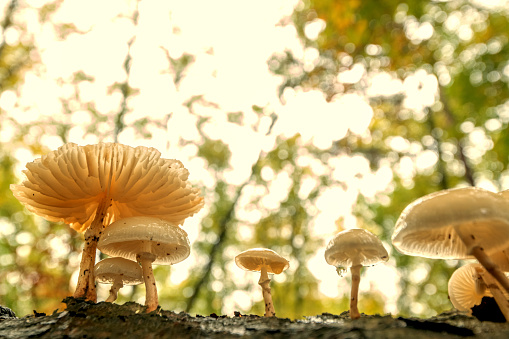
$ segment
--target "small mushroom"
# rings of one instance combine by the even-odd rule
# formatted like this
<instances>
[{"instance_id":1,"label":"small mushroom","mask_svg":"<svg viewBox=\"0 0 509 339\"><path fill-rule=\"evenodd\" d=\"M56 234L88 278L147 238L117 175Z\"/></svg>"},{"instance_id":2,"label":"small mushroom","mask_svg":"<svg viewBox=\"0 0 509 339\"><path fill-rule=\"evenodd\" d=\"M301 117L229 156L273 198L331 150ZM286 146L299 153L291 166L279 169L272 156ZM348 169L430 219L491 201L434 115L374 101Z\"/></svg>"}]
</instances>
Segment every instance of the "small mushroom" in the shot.
<instances>
[{"instance_id":1,"label":"small mushroom","mask_svg":"<svg viewBox=\"0 0 509 339\"><path fill-rule=\"evenodd\" d=\"M119 257L113 257L104 259L97 263L94 268L95 278L97 282L105 284L112 284L109 296L105 301L108 302L112 302L116 300L118 291L121 288L125 285L137 285L143 283L144 281L141 267L134 261Z\"/></svg>"},{"instance_id":2,"label":"small mushroom","mask_svg":"<svg viewBox=\"0 0 509 339\"><path fill-rule=\"evenodd\" d=\"M502 251L509 247L509 201L499 194L475 187L443 190L425 196L408 205L397 220L392 238L393 245L400 252L404 254L431 258L452 259L476 259L501 285L509 293L509 280L490 256Z\"/></svg>"},{"instance_id":3,"label":"small mushroom","mask_svg":"<svg viewBox=\"0 0 509 339\"><path fill-rule=\"evenodd\" d=\"M249 271L262 272L258 284L262 287L262 291L265 304L265 317L270 317L275 316L275 311L272 299L270 285L270 279L267 273L279 274L289 267L289 262L284 258L274 251L266 248L253 248L240 253L235 258L235 262L239 268Z\"/></svg>"},{"instance_id":4,"label":"small mushroom","mask_svg":"<svg viewBox=\"0 0 509 339\"><path fill-rule=\"evenodd\" d=\"M509 303L506 296L501 291L497 283L486 271L483 266L477 263L472 263L461 267L452 274L448 284L448 291L450 300L454 307L460 311L466 311L472 315L472 310L475 306L480 305L484 297L493 297L497 304L505 319L509 319Z\"/></svg>"},{"instance_id":5,"label":"small mushroom","mask_svg":"<svg viewBox=\"0 0 509 339\"><path fill-rule=\"evenodd\" d=\"M107 227L104 232L98 243L98 248L101 252L114 257L122 257L131 260L135 260L141 264L146 290L146 299L147 313L156 309L158 305L158 297L156 283L153 273L152 264L156 264L171 265L182 261L188 257L190 253L190 245L186 232L179 227L165 220L151 217L131 217L116 221Z\"/></svg>"},{"instance_id":6,"label":"small mushroom","mask_svg":"<svg viewBox=\"0 0 509 339\"><path fill-rule=\"evenodd\" d=\"M481 303L483 297L488 296L492 296L488 289L487 291L486 285L479 274L479 270L482 269L481 264L473 263L461 267L454 271L449 280L448 285L448 292L451 302L456 309L460 311L466 311L471 313L471 308Z\"/></svg>"},{"instance_id":7,"label":"small mushroom","mask_svg":"<svg viewBox=\"0 0 509 339\"><path fill-rule=\"evenodd\" d=\"M358 291L360 280L360 274L362 266L372 266L388 260L389 256L386 250L379 239L369 231L362 229L350 229L339 232L331 239L325 251L325 259L328 264L336 267L339 275L341 276L343 271L349 267L352 275L352 281L350 305L350 315L351 319L356 319L360 317L357 305L358 295Z\"/></svg>"}]
</instances>

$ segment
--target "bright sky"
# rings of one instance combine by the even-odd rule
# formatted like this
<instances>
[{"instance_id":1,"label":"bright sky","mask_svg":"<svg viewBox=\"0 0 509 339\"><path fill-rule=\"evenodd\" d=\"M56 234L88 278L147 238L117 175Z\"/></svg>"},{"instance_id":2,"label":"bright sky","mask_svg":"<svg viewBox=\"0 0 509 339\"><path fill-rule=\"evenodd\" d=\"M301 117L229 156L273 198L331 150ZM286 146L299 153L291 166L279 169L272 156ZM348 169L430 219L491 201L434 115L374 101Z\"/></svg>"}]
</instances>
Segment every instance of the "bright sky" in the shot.
<instances>
[{"instance_id":1,"label":"bright sky","mask_svg":"<svg viewBox=\"0 0 509 339\"><path fill-rule=\"evenodd\" d=\"M62 115L61 98L71 99L75 89L68 83L74 72L82 70L96 80L92 83L83 82L78 86L82 101L93 101L100 112L117 112L121 98L119 94L107 95L108 87L117 82L123 82L126 76L122 68L128 49L127 42L134 37L130 85L140 90L140 94L128 102L132 112L126 115L126 124L147 116L162 121L172 112L167 127L149 126L154 138L149 140L138 137L130 127L120 134L118 141L133 146L144 145L157 148L167 158L179 158L190 171L193 182L213 187L216 181L207 170L203 160L195 156L197 150L195 146L178 147L179 138L200 141L196 126L197 117L190 114L182 103L194 95L203 94L205 99L218 104L219 108L197 107L197 115L211 117L204 129L209 137L223 140L232 151L232 168L225 177L232 184L243 183L250 174L251 166L260 152L273 149L277 135L289 137L300 132L303 143L311 143L325 150L349 131L364 137L374 113L365 96L355 93L339 96L327 103L320 91L286 90L283 105L276 94L282 79L269 72L266 61L272 54L289 50L312 66L317 56L316 50L303 48L292 25L278 26L281 18L290 14L296 4L296 0L226 1L189 1L143 0L139 6L139 23L135 27L130 18L136 1L122 0L99 1L65 0L53 18L54 23L74 23L83 34L71 34L64 40L58 38L51 24L40 25L37 20L37 10L45 1L26 0L34 9L26 9L20 19L26 22L29 34L34 37L41 56L41 64L28 74L19 92L7 91L0 96L0 107L9 118L19 123L42 121L73 122L69 140L80 145L99 142L95 135L84 136L85 127L92 121L92 116L76 104L71 104L72 114ZM372 199L391 184L392 172L388 165L372 173L366 159L361 156L331 158L327 165L303 153L297 160L301 165L310 164L316 174L331 172L334 179L349 182L346 188L338 184L324 189L314 208L317 216L310 226L313 235L322 239L324 246L337 229L334 221L343 216L346 228L356 227L356 220L350 211L359 193ZM388 95L403 91L408 95L405 105L418 111L435 101L437 84L435 77L421 71L403 81L396 80L386 73L380 73L369 79L371 86L367 95ZM386 312L396 312L397 284L398 276L393 263L389 262L370 269L361 282L361 293L374 287L385 290ZM333 298L348 292L348 286L324 260L322 250L308 262L308 267L320 282L320 292ZM269 209L276 209L287 194L291 183L287 171L276 175L270 168L264 168L261 174L272 183L269 192L253 186L250 191L263 197L262 204ZM393 139L390 147L406 149L420 156L401 161L400 170L407 173L428 168L437 161L434 153L422 153L403 139ZM173 83L163 48L175 59L185 53L195 55L195 60L178 89ZM266 127L255 133L249 126L257 118L251 109L252 105L266 106L278 113L279 118L270 136L264 135L270 122L264 121ZM248 309L251 303L261 298L255 285L255 295L239 289L225 300L223 312L228 314L239 308ZM248 197L243 197L238 213L243 237L249 237L249 225L262 217L261 213L247 208ZM173 266L170 281L175 284L182 282L198 259L192 256L183 264ZM350 70L339 75L340 81L354 83L365 77L365 68L355 63ZM207 213L206 208L199 215L187 221L185 227L192 243L199 236L200 218ZM244 111L245 127L228 122L224 112ZM36 157L27 149L18 149L19 171ZM51 133L44 133L41 142L53 150L63 143ZM12 136L13 124L7 120L2 122L0 140L5 143ZM316 37L325 24L318 20L306 27L307 37ZM319 183L311 175L302 184L302 197ZM24 38L17 31L5 32L9 44ZM232 272L254 283L257 278L232 266ZM98 128L102 132L111 131L111 124L105 123ZM113 141L112 136L103 141ZM390 253L391 245L385 244Z\"/></svg>"}]
</instances>

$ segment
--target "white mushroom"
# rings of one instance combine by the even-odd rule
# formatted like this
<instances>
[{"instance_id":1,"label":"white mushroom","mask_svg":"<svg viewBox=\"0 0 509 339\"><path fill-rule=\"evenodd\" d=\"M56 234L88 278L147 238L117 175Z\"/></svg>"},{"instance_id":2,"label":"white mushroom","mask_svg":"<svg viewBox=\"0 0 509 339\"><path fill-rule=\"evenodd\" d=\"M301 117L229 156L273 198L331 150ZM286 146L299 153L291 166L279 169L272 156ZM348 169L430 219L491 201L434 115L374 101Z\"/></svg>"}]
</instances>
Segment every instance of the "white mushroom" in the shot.
<instances>
[{"instance_id":1,"label":"white mushroom","mask_svg":"<svg viewBox=\"0 0 509 339\"><path fill-rule=\"evenodd\" d=\"M337 268L339 274L342 269L350 268L352 276L352 281L350 305L350 315L351 319L356 319L360 317L357 305L358 295L358 291L360 280L360 271L363 266L372 266L382 262L387 261L389 257L387 252L378 238L367 230L361 229L349 229L338 233L331 239L325 251L325 259L327 263Z\"/></svg>"},{"instance_id":2,"label":"white mushroom","mask_svg":"<svg viewBox=\"0 0 509 339\"><path fill-rule=\"evenodd\" d=\"M397 250L404 254L431 258L454 259L471 259L476 258L479 262L502 286L505 290L509 292L509 281L496 264L488 257L509 247L509 201L499 194L475 187L444 190L427 195L415 201L406 207L397 221L392 238L392 243Z\"/></svg>"},{"instance_id":3,"label":"white mushroom","mask_svg":"<svg viewBox=\"0 0 509 339\"><path fill-rule=\"evenodd\" d=\"M97 282L105 284L111 284L112 286L109 293L109 297L104 301L108 302L112 302L116 300L118 291L121 288L125 285L137 285L143 283L144 281L141 267L134 261L119 257L113 257L104 259L97 263L94 268L95 278Z\"/></svg>"},{"instance_id":4,"label":"white mushroom","mask_svg":"<svg viewBox=\"0 0 509 339\"><path fill-rule=\"evenodd\" d=\"M270 317L275 316L275 311L272 299L270 285L270 279L267 273L279 274L289 267L289 262L284 258L274 251L266 248L253 248L240 253L235 258L235 262L237 266L245 270L250 271L261 272L260 278L258 283L262 288L262 292L265 304L265 317Z\"/></svg>"},{"instance_id":5,"label":"white mushroom","mask_svg":"<svg viewBox=\"0 0 509 339\"><path fill-rule=\"evenodd\" d=\"M133 216L145 215L164 219L175 224L182 224L185 218L199 211L204 204L199 189L192 188L187 180L189 174L180 161L161 158L160 152L153 148L141 147L132 147L115 143L102 143L84 146L68 143L57 149L26 165L26 180L18 185L11 185L14 196L32 212L50 221L66 223L79 232L85 232L85 241L75 297L85 297L92 301L96 300L95 280L93 273L97 242L105 227L115 220Z\"/></svg>"},{"instance_id":6,"label":"white mushroom","mask_svg":"<svg viewBox=\"0 0 509 339\"><path fill-rule=\"evenodd\" d=\"M141 264L146 290L146 299L147 313L156 309L158 305L158 297L156 283L153 273L152 264L156 264L171 265L182 261L188 257L190 253L190 245L186 232L179 227L165 220L151 217L131 217L116 221L107 227L99 241L98 248L103 253L116 257L122 257L131 260L135 260Z\"/></svg>"},{"instance_id":7,"label":"white mushroom","mask_svg":"<svg viewBox=\"0 0 509 339\"><path fill-rule=\"evenodd\" d=\"M505 318L509 320L509 303L507 299L507 294L502 293L497 283L485 269L479 263L472 263L461 267L452 274L448 284L448 291L451 302L455 308L461 311L467 311L470 315L474 306L481 304L483 297L493 297Z\"/></svg>"},{"instance_id":8,"label":"white mushroom","mask_svg":"<svg viewBox=\"0 0 509 339\"><path fill-rule=\"evenodd\" d=\"M492 296L481 277L478 271L483 267L479 264L473 263L461 267L454 271L449 280L448 285L448 292L451 302L456 309L460 311L466 311L471 313L471 308L481 303L483 297L488 296Z\"/></svg>"}]
</instances>

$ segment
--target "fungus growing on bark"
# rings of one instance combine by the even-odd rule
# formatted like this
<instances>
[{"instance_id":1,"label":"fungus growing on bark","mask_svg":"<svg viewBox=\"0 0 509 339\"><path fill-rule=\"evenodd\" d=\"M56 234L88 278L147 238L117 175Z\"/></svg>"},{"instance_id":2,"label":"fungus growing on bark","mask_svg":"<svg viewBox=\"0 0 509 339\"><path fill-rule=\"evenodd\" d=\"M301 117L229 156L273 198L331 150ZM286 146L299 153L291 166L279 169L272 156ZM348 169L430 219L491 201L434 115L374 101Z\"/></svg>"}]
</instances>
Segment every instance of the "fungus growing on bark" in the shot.
<instances>
[{"instance_id":1,"label":"fungus growing on bark","mask_svg":"<svg viewBox=\"0 0 509 339\"><path fill-rule=\"evenodd\" d=\"M150 217L131 217L116 221L108 226L101 237L98 244L98 249L105 254L116 257L120 257L131 260L135 260L141 265L146 289L146 299L147 313L156 309L158 305L158 298L157 289L152 267L153 264L171 265L182 261L188 257L190 253L190 245L186 232L174 224L163 219Z\"/></svg>"},{"instance_id":2,"label":"fungus growing on bark","mask_svg":"<svg viewBox=\"0 0 509 339\"><path fill-rule=\"evenodd\" d=\"M160 152L153 148L141 147L134 148L116 143L102 143L84 146L68 143L26 165L26 179L20 185L10 185L15 197L26 206L28 210L50 221L67 223L74 229L85 234L85 240L77 286L74 296L96 301L95 281L93 271L95 260L97 242L105 227L115 220L133 216L143 215L161 218L175 224L182 224L186 217L191 216L202 208L203 202L199 189L193 188L187 180L189 174L180 161L161 158Z\"/></svg>"},{"instance_id":3,"label":"fungus growing on bark","mask_svg":"<svg viewBox=\"0 0 509 339\"><path fill-rule=\"evenodd\" d=\"M250 271L260 272L260 278L258 283L261 287L265 305L265 317L271 317L275 316L275 311L272 299L270 284L270 279L267 273L279 274L289 267L289 262L284 258L274 251L266 248L253 248L240 253L235 258L235 262L237 266L245 270Z\"/></svg>"},{"instance_id":4,"label":"fungus growing on bark","mask_svg":"<svg viewBox=\"0 0 509 339\"><path fill-rule=\"evenodd\" d=\"M352 282L350 304L350 315L351 319L356 319L360 317L357 305L361 268L364 266L372 266L388 260L389 256L386 250L379 239L369 231L362 229L350 229L339 232L331 239L325 251L325 261L336 268L340 276L342 271L350 268L352 276Z\"/></svg>"},{"instance_id":5,"label":"fungus growing on bark","mask_svg":"<svg viewBox=\"0 0 509 339\"><path fill-rule=\"evenodd\" d=\"M121 288L125 285L137 285L143 283L144 281L141 268L138 263L134 262L134 261L119 257L113 257L104 259L97 263L94 268L95 280L100 283L112 285L108 298L104 301L108 302L112 302L116 300L118 291Z\"/></svg>"},{"instance_id":6,"label":"fungus growing on bark","mask_svg":"<svg viewBox=\"0 0 509 339\"><path fill-rule=\"evenodd\" d=\"M509 247L509 201L499 194L475 187L443 190L425 196L408 205L397 220L392 238L393 245L399 252L409 255L443 259L477 259L482 266L496 279L505 290L509 292L509 280L490 257Z\"/></svg>"}]
</instances>

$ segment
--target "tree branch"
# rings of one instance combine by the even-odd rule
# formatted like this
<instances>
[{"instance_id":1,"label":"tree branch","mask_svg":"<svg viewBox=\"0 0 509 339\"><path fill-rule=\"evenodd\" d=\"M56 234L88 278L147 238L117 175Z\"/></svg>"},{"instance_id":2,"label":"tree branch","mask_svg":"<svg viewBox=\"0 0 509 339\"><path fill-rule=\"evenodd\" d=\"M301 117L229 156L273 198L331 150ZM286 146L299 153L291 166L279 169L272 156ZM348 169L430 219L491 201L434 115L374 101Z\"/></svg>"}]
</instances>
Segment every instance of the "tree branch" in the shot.
<instances>
[{"instance_id":1,"label":"tree branch","mask_svg":"<svg viewBox=\"0 0 509 339\"><path fill-rule=\"evenodd\" d=\"M465 177L467 181L471 186L475 186L475 181L472 168L468 162L468 159L466 158L462 141L458 139L457 145L459 157L463 164L465 169ZM449 121L454 125L456 125L456 120L449 106L443 87L439 85L439 90L440 100L443 105L443 111L446 115Z\"/></svg>"},{"instance_id":2,"label":"tree branch","mask_svg":"<svg viewBox=\"0 0 509 339\"><path fill-rule=\"evenodd\" d=\"M441 145L442 145L442 141L440 136L437 132L433 114L429 109L428 111L428 122L430 129L430 133L435 141L436 147L436 151L438 155L438 162L437 167L438 171L442 176L440 183L442 189L449 189L448 177L446 169L444 165L444 161L443 159Z\"/></svg>"},{"instance_id":3,"label":"tree branch","mask_svg":"<svg viewBox=\"0 0 509 339\"><path fill-rule=\"evenodd\" d=\"M186 313L190 311L194 305L198 295L203 285L208 281L213 265L215 261L216 254L218 253L226 239L228 229L228 225L230 221L234 218L234 211L243 189L251 180L254 174L254 168L249 178L240 186L237 189L235 196L229 209L221 220L219 224L220 229L220 233L216 242L212 247L210 251L208 256L209 260L203 271L201 278L196 284L193 289L193 295L189 298L186 309ZM259 163L259 159L253 167L253 168Z\"/></svg>"},{"instance_id":4,"label":"tree branch","mask_svg":"<svg viewBox=\"0 0 509 339\"><path fill-rule=\"evenodd\" d=\"M244 187L252 180L260 163L263 156L263 151L260 151L258 158L251 168L251 173L248 179L237 188L235 195L230 207L219 223L220 231L218 239L211 249L208 255L209 259L208 263L206 264L200 279L195 285L193 289L193 293L187 303L186 312L190 312L195 303L201 289L208 280L210 276L213 265L216 260L216 256L222 247L227 237L228 229L229 231L228 225L235 215L235 209ZM267 137L271 132L277 118L275 114L271 114L272 122L266 134Z\"/></svg>"},{"instance_id":5,"label":"tree branch","mask_svg":"<svg viewBox=\"0 0 509 339\"><path fill-rule=\"evenodd\" d=\"M5 15L0 26L2 29L3 40L1 44L0 45L0 56L1 58L6 45L5 37L5 33L6 29L12 25L12 18L18 4L18 0L11 0L11 1L7 7Z\"/></svg>"},{"instance_id":6,"label":"tree branch","mask_svg":"<svg viewBox=\"0 0 509 339\"><path fill-rule=\"evenodd\" d=\"M115 117L114 122L115 126L114 131L114 142L117 143L118 141L118 135L122 132L125 127L124 120L124 116L128 113L127 100L131 96L132 92L130 88L129 83L130 74L132 57L131 54L131 48L136 38L134 34L128 42L128 51L125 59L124 60L123 67L126 74L126 78L124 82L120 84L120 90L122 95L122 99L121 106L120 110ZM139 10L139 0L136 3L136 8L131 18L135 26L138 24Z\"/></svg>"}]
</instances>

